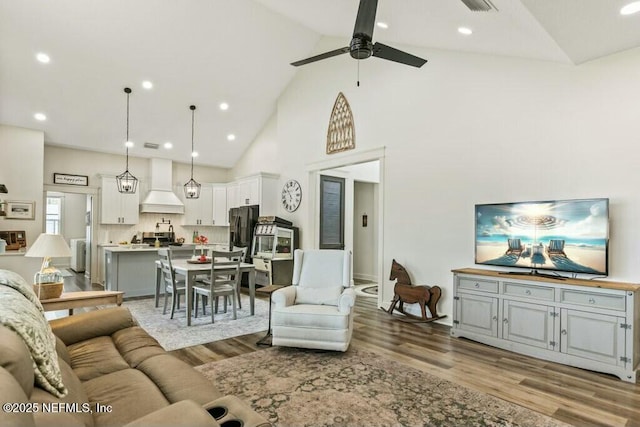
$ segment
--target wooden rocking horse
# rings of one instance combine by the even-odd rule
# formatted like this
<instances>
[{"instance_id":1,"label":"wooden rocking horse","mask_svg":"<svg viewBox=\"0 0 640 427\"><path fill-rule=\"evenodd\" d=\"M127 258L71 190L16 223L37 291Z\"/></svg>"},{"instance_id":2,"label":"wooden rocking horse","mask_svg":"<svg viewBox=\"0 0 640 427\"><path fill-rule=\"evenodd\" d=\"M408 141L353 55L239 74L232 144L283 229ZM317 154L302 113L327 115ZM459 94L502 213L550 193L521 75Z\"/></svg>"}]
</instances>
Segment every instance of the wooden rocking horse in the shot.
<instances>
[{"instance_id":1,"label":"wooden rocking horse","mask_svg":"<svg viewBox=\"0 0 640 427\"><path fill-rule=\"evenodd\" d=\"M441 296L441 288L438 286L413 286L408 273L404 267L393 259L390 276L390 280L397 280L394 289L394 296L392 300L391 305L387 310L380 308L386 311L390 314L393 314L394 309L405 315L414 322L429 322L446 317L446 315L440 316L437 312L437 304ZM404 307L404 303L410 304L415 303L419 304L421 309L422 317L416 316L410 313L405 312ZM427 306L431 315L428 317L426 311Z\"/></svg>"}]
</instances>

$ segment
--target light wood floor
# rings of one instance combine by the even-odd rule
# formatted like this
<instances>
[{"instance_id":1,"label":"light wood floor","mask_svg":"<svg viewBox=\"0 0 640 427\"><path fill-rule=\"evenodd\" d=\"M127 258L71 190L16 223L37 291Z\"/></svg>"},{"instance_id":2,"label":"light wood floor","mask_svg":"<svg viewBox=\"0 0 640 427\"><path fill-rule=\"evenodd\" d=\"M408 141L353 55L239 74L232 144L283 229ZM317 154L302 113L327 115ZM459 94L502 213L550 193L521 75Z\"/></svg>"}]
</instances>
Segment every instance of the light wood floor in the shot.
<instances>
[{"instance_id":1,"label":"light wood floor","mask_svg":"<svg viewBox=\"0 0 640 427\"><path fill-rule=\"evenodd\" d=\"M377 305L377 299L358 296L356 304L352 345L372 351L444 379L494 396L577 426L640 426L640 386L624 382L611 375L597 373L548 362L483 345L469 340L449 337L449 327L437 324L419 324L403 322L379 309ZM169 352L193 366L265 349L254 344L265 335L261 332L206 344L176 350ZM91 286L79 278L65 280L65 290L91 290Z\"/></svg>"},{"instance_id":2,"label":"light wood floor","mask_svg":"<svg viewBox=\"0 0 640 427\"><path fill-rule=\"evenodd\" d=\"M357 297L352 345L375 352L452 382L492 395L577 426L607 425L620 426L640 426L640 386L623 382L615 377L543 361L494 348L463 339L450 338L448 326L433 324L415 324L399 321L377 307L376 298ZM265 333L257 333L177 350L170 352L193 366L265 349L254 344Z\"/></svg>"}]
</instances>

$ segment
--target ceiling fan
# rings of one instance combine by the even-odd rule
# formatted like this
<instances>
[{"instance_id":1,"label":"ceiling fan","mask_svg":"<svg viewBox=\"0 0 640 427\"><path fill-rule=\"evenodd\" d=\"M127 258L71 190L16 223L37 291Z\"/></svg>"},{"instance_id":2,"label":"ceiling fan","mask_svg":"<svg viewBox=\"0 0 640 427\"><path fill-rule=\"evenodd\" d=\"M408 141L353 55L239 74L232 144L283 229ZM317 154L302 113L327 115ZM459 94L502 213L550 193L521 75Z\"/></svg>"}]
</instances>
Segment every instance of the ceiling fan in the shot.
<instances>
[{"instance_id":1,"label":"ceiling fan","mask_svg":"<svg viewBox=\"0 0 640 427\"><path fill-rule=\"evenodd\" d=\"M365 59L372 56L420 68L427 60L418 57L378 42L373 43L372 38L375 22L375 18L378 0L360 0L359 6L352 39L349 46L331 51L291 63L294 66L300 66L349 52L354 59Z\"/></svg>"}]
</instances>

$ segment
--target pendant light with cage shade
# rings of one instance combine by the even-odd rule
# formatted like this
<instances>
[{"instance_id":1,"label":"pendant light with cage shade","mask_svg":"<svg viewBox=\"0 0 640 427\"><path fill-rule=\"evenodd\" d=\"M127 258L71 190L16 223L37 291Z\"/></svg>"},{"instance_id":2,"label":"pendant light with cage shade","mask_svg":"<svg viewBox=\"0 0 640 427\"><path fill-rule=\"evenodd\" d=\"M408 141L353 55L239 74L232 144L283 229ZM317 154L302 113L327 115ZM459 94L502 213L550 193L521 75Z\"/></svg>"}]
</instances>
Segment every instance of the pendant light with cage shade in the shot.
<instances>
[{"instance_id":1,"label":"pendant light with cage shade","mask_svg":"<svg viewBox=\"0 0 640 427\"><path fill-rule=\"evenodd\" d=\"M190 109L192 113L191 140L191 178L188 182L184 184L184 194L187 199L198 199L200 195L201 188L201 184L194 180L193 175L193 160L195 156L194 145L194 114L196 106L191 104Z\"/></svg>"},{"instance_id":2,"label":"pendant light with cage shade","mask_svg":"<svg viewBox=\"0 0 640 427\"><path fill-rule=\"evenodd\" d=\"M128 86L124 91L127 97L126 122L126 140L125 144L126 150L126 171L116 177L116 179L119 193L133 194L137 191L138 179L128 171L128 157L129 147L133 146L133 144L129 139L129 97L132 91Z\"/></svg>"}]
</instances>

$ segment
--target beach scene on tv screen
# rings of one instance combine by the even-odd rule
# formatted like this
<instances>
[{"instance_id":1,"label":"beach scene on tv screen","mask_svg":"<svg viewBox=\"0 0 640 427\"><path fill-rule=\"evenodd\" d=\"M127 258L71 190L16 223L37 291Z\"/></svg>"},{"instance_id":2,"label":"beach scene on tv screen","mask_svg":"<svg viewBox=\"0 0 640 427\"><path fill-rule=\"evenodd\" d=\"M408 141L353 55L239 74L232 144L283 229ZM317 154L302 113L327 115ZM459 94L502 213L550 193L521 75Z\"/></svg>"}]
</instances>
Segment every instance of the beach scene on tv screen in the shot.
<instances>
[{"instance_id":1,"label":"beach scene on tv screen","mask_svg":"<svg viewBox=\"0 0 640 427\"><path fill-rule=\"evenodd\" d=\"M476 263L509 267L519 267L535 269L546 269L589 274L607 274L608 216L608 199L593 199L546 202L511 203L484 205L476 205Z\"/></svg>"}]
</instances>

